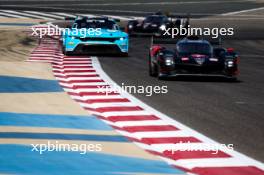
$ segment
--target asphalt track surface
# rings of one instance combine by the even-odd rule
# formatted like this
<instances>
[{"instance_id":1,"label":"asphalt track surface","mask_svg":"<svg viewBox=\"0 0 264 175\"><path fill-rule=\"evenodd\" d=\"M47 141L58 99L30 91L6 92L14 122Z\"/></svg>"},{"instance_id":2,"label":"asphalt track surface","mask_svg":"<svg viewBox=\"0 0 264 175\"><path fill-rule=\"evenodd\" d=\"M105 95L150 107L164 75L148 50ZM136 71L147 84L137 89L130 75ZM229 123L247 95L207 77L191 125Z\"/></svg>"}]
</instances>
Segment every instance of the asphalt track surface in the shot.
<instances>
[{"instance_id":1,"label":"asphalt track surface","mask_svg":"<svg viewBox=\"0 0 264 175\"><path fill-rule=\"evenodd\" d=\"M135 96L156 109L200 132L209 137L214 139L223 144L234 144L235 149L260 161L264 162L264 154L262 150L264 149L264 100L264 78L264 63L263 59L264 45L263 35L260 31L260 26L264 26L264 20L244 20L240 21L232 20L229 21L220 19L215 22L208 20L192 21L198 26L213 26L222 27L225 25L236 28L234 37L225 38L222 45L224 47L232 47L241 55L240 68L240 74L237 82L227 82L223 79L207 78L190 78L165 80L161 81L148 75L148 51L150 43L150 38L132 38L130 45L130 57L126 58L107 57L99 59L104 70L120 85L133 86L168 86L168 94L155 94L149 97L141 94L134 94Z\"/></svg>"},{"instance_id":2,"label":"asphalt track surface","mask_svg":"<svg viewBox=\"0 0 264 175\"><path fill-rule=\"evenodd\" d=\"M236 11L262 7L261 0L251 1L253 0L163 0L153 0L149 1L139 0L128 1L124 0L53 0L55 1L47 0L40 1L36 0L0 0L0 9L25 10L53 11L60 12L86 13L103 14L108 14L115 15L113 14L124 15L142 15L150 12L154 12L159 10L164 11L176 13L190 13L194 15L204 15L219 14Z\"/></svg>"},{"instance_id":3,"label":"asphalt track surface","mask_svg":"<svg viewBox=\"0 0 264 175\"><path fill-rule=\"evenodd\" d=\"M150 42L148 38L132 38L130 45L130 55L128 58L104 57L99 58L103 68L110 77L119 84L131 85L156 86L168 86L169 93L165 94L154 95L150 97L140 94L134 94L141 100L160 111L215 140L221 143L228 144L234 144L235 149L260 161L264 161L264 88L264 61L263 63L264 40L263 27L264 19L255 19L231 20L219 19L217 20L205 20L204 22L194 21L193 23L201 25L212 25L212 21L220 26L227 25L227 21L235 27L235 36L224 40L223 46L232 46L240 53L241 57L239 81L234 83L226 82L222 80L210 79L188 79L160 81L155 78L148 76L147 56ZM160 10L172 11L179 13L206 14L211 15L255 8L263 7L263 3L259 1L211 1L210 3L207 1L171 1L167 0L168 4L161 4L158 0L149 2L137 1L130 2L126 1L46 1L39 2L32 0L25 1L0 1L1 9L32 10L54 11L69 12L79 12L130 15L140 15L146 12ZM110 4L115 2L115 6ZM119 3L128 3L122 5ZM171 2L175 4L169 4Z\"/></svg>"}]
</instances>

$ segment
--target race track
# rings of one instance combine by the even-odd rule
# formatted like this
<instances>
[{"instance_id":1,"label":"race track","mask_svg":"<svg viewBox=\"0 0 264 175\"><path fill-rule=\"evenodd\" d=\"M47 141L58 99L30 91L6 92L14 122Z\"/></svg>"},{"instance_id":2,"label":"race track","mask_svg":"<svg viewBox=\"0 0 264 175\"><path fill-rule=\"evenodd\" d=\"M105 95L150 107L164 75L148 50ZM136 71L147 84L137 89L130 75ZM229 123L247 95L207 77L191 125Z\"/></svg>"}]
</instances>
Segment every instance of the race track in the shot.
<instances>
[{"instance_id":1,"label":"race track","mask_svg":"<svg viewBox=\"0 0 264 175\"><path fill-rule=\"evenodd\" d=\"M188 79L160 81L155 78L148 76L148 67L147 63L148 57L148 50L150 43L150 39L146 38L132 38L131 43L130 57L126 58L115 58L108 57L99 59L105 71L117 82L121 85L123 83L126 85L160 86L167 85L169 90L168 94L159 94L148 97L147 95L134 94L148 104L181 122L222 143L230 143L234 144L236 149L259 160L264 161L264 153L259 150L264 150L264 130L263 132L264 124L263 120L264 114L264 88L264 77L263 61L264 57L262 54L264 50L263 46L264 42L262 32L254 33L254 30L258 30L259 25L264 23L264 20L260 20L255 26L251 24L250 31L244 32L248 27L241 28L237 31L242 33L239 39L230 39L224 40L223 46L228 47L232 47L241 54L240 71L239 81L234 83L226 82L222 79L196 78ZM238 25L244 22L238 22L233 25Z\"/></svg>"},{"instance_id":2,"label":"race track","mask_svg":"<svg viewBox=\"0 0 264 175\"><path fill-rule=\"evenodd\" d=\"M78 13L89 14L100 14L122 16L142 16L149 12L154 12L158 10L167 11L171 11L174 13L190 13L193 17L190 24L194 26L226 27L226 26L235 28L235 35L228 38L223 38L223 47L233 47L240 55L240 74L237 82L228 82L223 79L207 78L193 78L162 80L148 76L148 51L150 44L150 38L146 37L134 37L130 39L130 50L129 57L99 57L100 64L105 72L119 85L136 86L168 86L168 94L154 94L150 97L145 94L131 94L133 95L148 105L210 138L224 144L234 144L235 150L262 162L264 162L264 85L264 16L263 1L259 0L254 1L240 0L225 0L221 1L215 0L212 1L202 0L175 1L171 0L162 1L158 0L146 1L137 0L131 1L112 0L108 1L102 0L98 1L92 0L87 1L83 0L75 1L70 0L54 1L45 0L41 2L33 0L26 0L22 1L14 0L9 1L4 0L0 2L0 10L19 10L26 11L31 10L45 12L55 12L68 13L73 15ZM233 15L223 16L219 14L226 14L231 12L238 12ZM256 10L242 11L256 8Z\"/></svg>"},{"instance_id":3,"label":"race track","mask_svg":"<svg viewBox=\"0 0 264 175\"><path fill-rule=\"evenodd\" d=\"M264 73L263 68L263 56L259 56L260 52L255 55L241 57L241 74L239 77L239 82L234 83L226 82L222 80L208 79L198 78L200 79L174 80L160 81L155 78L148 76L147 56L149 40L142 43L142 39L133 39L131 43L140 47L131 47L131 53L129 58L99 58L104 70L117 82L121 85L123 83L127 85L147 86L151 85L156 86L168 86L169 94L160 94L149 97L143 94L139 95L134 95L148 104L181 122L222 143L230 143L234 144L236 149L260 160L264 160L263 148L264 137L263 136L263 129L264 125L263 120L264 113L263 106L263 101L264 93L263 88L264 84L263 77ZM256 47L257 43L263 43L263 41L246 41L244 45L240 42L233 41L229 43L242 53L247 45L247 43L252 45L252 48Z\"/></svg>"}]
</instances>

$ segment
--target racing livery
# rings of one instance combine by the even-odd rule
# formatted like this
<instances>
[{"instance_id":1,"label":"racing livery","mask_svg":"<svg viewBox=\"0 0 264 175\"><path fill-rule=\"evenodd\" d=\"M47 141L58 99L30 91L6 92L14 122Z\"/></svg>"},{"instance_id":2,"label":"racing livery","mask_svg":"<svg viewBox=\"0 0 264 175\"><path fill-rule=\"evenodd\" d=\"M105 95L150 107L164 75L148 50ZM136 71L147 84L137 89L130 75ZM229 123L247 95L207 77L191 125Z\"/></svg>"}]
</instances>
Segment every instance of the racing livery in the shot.
<instances>
[{"instance_id":1,"label":"racing livery","mask_svg":"<svg viewBox=\"0 0 264 175\"><path fill-rule=\"evenodd\" d=\"M104 17L99 18L77 17L74 22L71 28L67 31L62 34L62 45L64 54L68 55L73 54L119 54L123 56L128 56L128 51L129 39L127 33L121 31L115 20Z\"/></svg>"},{"instance_id":2,"label":"racing livery","mask_svg":"<svg viewBox=\"0 0 264 175\"><path fill-rule=\"evenodd\" d=\"M231 48L222 48L218 47L214 48L212 44L208 40L201 39L194 37L187 37L180 40L175 44L175 42L170 49L169 46L153 45L151 46L149 56L149 72L150 76L156 76L160 78L168 77L183 76L219 76L229 78L235 80L238 73L238 64L239 58L236 52Z\"/></svg>"},{"instance_id":3,"label":"racing livery","mask_svg":"<svg viewBox=\"0 0 264 175\"><path fill-rule=\"evenodd\" d=\"M189 18L186 16L179 16L165 15L159 12L158 13L145 17L145 19L141 21L137 20L132 20L128 21L126 28L127 33L129 33L131 35L151 35L162 36L166 28L178 28L181 26L185 28L187 28L189 24Z\"/></svg>"}]
</instances>

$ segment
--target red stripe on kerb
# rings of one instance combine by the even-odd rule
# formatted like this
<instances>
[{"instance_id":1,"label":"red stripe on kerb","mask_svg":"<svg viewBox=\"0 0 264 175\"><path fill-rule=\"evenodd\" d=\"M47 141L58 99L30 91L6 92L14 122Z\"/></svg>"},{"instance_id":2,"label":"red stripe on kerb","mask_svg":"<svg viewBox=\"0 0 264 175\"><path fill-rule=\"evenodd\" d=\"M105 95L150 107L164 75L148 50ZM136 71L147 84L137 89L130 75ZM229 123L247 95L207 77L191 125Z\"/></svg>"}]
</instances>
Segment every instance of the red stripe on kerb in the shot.
<instances>
[{"instance_id":1,"label":"red stripe on kerb","mask_svg":"<svg viewBox=\"0 0 264 175\"><path fill-rule=\"evenodd\" d=\"M196 173L200 175L264 175L264 171L256 167L252 166L240 166L238 167L217 167L193 168L192 171L194 173Z\"/></svg>"},{"instance_id":2,"label":"red stripe on kerb","mask_svg":"<svg viewBox=\"0 0 264 175\"><path fill-rule=\"evenodd\" d=\"M46 47L38 47L37 49L32 52L38 51L42 52L49 51L55 51L54 48Z\"/></svg>"},{"instance_id":3,"label":"red stripe on kerb","mask_svg":"<svg viewBox=\"0 0 264 175\"><path fill-rule=\"evenodd\" d=\"M53 67L56 68L93 68L93 66L89 66L85 65L81 66L69 66L65 65L67 66L61 66L63 67L54 65Z\"/></svg>"},{"instance_id":4,"label":"red stripe on kerb","mask_svg":"<svg viewBox=\"0 0 264 175\"><path fill-rule=\"evenodd\" d=\"M94 80L70 80L68 81L60 80L61 83L90 83L99 82L103 82L105 81L101 79L98 79ZM100 91L99 87L98 90L99 91Z\"/></svg>"},{"instance_id":5,"label":"red stripe on kerb","mask_svg":"<svg viewBox=\"0 0 264 175\"><path fill-rule=\"evenodd\" d=\"M70 78L76 78L91 77L99 77L99 75L98 74L94 74L88 75L90 74L84 75L68 75L65 74L61 75L55 75L56 77L63 78L67 77ZM94 87L97 88L98 88L98 86ZM82 88L82 86L79 87ZM84 88L86 88L85 86Z\"/></svg>"},{"instance_id":6,"label":"red stripe on kerb","mask_svg":"<svg viewBox=\"0 0 264 175\"><path fill-rule=\"evenodd\" d=\"M135 116L137 115L133 116L134 115L130 116L111 116L106 118L106 120L113 121L111 122L126 121L136 121L151 120L159 120L159 118L153 115L141 115Z\"/></svg>"},{"instance_id":7,"label":"red stripe on kerb","mask_svg":"<svg viewBox=\"0 0 264 175\"><path fill-rule=\"evenodd\" d=\"M91 63L91 59L65 59L62 61L90 61Z\"/></svg>"},{"instance_id":8,"label":"red stripe on kerb","mask_svg":"<svg viewBox=\"0 0 264 175\"><path fill-rule=\"evenodd\" d=\"M133 133L134 132L141 132L156 131L174 131L179 130L179 129L171 125L158 125L156 126L130 126L119 128L121 127L111 126L114 128L121 130L125 130L125 131Z\"/></svg>"},{"instance_id":9,"label":"red stripe on kerb","mask_svg":"<svg viewBox=\"0 0 264 175\"><path fill-rule=\"evenodd\" d=\"M125 111L137 111L144 110L140 107L136 106L134 107L107 107L93 108L83 107L86 109L95 111L103 113L104 112L114 112L118 111L116 112Z\"/></svg>"},{"instance_id":10,"label":"red stripe on kerb","mask_svg":"<svg viewBox=\"0 0 264 175\"><path fill-rule=\"evenodd\" d=\"M54 70L55 73L63 73L61 72L68 73L77 73L90 72L95 72L94 68L93 70L61 70L63 71Z\"/></svg>"}]
</instances>

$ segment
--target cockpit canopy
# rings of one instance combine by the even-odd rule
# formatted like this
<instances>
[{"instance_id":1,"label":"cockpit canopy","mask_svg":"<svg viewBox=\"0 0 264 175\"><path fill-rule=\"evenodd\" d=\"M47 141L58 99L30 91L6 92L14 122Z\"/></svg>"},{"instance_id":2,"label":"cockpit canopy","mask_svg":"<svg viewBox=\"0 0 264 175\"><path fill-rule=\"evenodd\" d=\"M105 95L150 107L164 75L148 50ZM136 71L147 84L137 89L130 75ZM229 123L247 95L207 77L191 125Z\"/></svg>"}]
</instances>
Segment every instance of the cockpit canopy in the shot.
<instances>
[{"instance_id":1,"label":"cockpit canopy","mask_svg":"<svg viewBox=\"0 0 264 175\"><path fill-rule=\"evenodd\" d=\"M213 52L213 48L210 43L206 42L200 42L195 41L193 42L183 42L177 43L176 47L176 51L180 54L182 55L197 54L211 55Z\"/></svg>"}]
</instances>

